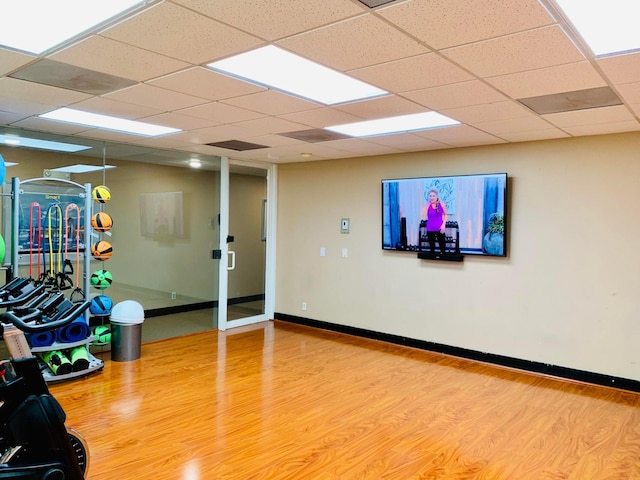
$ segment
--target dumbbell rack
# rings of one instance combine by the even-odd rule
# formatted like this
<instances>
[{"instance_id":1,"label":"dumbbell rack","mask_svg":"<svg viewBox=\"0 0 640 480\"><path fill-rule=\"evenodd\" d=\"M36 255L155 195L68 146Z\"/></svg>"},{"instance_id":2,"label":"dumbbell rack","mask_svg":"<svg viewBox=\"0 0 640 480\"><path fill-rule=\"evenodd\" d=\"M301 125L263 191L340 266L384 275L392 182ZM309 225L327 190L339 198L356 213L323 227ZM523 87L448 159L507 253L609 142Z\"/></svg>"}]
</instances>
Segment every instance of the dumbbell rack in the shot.
<instances>
[{"instance_id":1,"label":"dumbbell rack","mask_svg":"<svg viewBox=\"0 0 640 480\"><path fill-rule=\"evenodd\" d=\"M21 203L21 198L25 193L23 187L27 185L35 185L39 187L34 194L41 193L44 198L59 198L65 195L61 190L68 189L73 189L76 194L72 196L84 200L84 237L82 241L84 245L84 252L80 253L82 260L82 287L76 286L82 289L85 298L89 298L90 256L88 252L90 241L90 221L92 208L91 193L91 184L80 184L69 180L53 178L35 178L21 181L18 177L13 177L11 184L11 222L12 232L11 241L7 248L7 252L10 256L13 276L18 276L20 265L20 233L24 231L24 225L20 225L21 209L25 207ZM65 374L54 375L48 368L43 368L42 372L43 376L48 383L59 382L85 376L100 370L104 367L104 361L93 356L89 350L89 346L95 339L91 334L87 338L73 343L65 343L55 342L51 345L40 347L31 347L31 353L35 354L55 350L66 350L86 344L89 363L89 368ZM84 314L85 321L89 321L89 311ZM62 248L59 238L58 249ZM33 251L29 250L28 255L32 255ZM35 255L40 255L39 250Z\"/></svg>"}]
</instances>

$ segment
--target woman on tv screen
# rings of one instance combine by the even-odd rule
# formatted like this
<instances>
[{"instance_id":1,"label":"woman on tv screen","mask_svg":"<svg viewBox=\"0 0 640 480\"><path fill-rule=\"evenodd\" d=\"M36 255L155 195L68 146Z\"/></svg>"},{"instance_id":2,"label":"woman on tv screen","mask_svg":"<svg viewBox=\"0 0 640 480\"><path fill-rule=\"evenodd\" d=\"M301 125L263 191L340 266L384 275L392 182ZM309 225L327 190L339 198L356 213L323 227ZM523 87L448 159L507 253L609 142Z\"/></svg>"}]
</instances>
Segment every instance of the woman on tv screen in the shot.
<instances>
[{"instance_id":1,"label":"woman on tv screen","mask_svg":"<svg viewBox=\"0 0 640 480\"><path fill-rule=\"evenodd\" d=\"M426 230L431 253L435 252L436 239L441 253L446 253L445 229L447 218L446 206L444 202L440 201L437 189L431 188L428 193L428 202L424 207L422 213L422 220L426 220Z\"/></svg>"}]
</instances>

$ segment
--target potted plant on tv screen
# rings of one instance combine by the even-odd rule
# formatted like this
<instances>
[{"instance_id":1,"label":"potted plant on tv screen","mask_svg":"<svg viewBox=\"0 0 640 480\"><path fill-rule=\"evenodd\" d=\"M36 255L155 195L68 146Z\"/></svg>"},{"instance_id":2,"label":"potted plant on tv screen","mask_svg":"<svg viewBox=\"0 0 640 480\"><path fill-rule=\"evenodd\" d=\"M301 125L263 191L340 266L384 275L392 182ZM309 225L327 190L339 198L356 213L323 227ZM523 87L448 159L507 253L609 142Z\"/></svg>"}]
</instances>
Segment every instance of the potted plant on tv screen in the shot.
<instances>
[{"instance_id":1,"label":"potted plant on tv screen","mask_svg":"<svg viewBox=\"0 0 640 480\"><path fill-rule=\"evenodd\" d=\"M490 255L504 255L504 216L497 212L490 215L486 233L483 240L483 248L486 253Z\"/></svg>"}]
</instances>

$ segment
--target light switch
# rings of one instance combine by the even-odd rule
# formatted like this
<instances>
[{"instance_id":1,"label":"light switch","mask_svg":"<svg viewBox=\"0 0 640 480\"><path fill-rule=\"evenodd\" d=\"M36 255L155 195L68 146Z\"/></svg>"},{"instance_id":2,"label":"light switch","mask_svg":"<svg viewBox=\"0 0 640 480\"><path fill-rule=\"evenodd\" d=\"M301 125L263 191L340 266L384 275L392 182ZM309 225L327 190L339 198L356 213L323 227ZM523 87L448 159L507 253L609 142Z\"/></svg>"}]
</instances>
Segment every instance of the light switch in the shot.
<instances>
[{"instance_id":1,"label":"light switch","mask_svg":"<svg viewBox=\"0 0 640 480\"><path fill-rule=\"evenodd\" d=\"M342 248L342 256L343 258L347 258L348 256L348 249L346 248Z\"/></svg>"},{"instance_id":2,"label":"light switch","mask_svg":"<svg viewBox=\"0 0 640 480\"><path fill-rule=\"evenodd\" d=\"M349 218L342 218L341 221L341 233L348 234L349 232L349 226L350 222Z\"/></svg>"}]
</instances>

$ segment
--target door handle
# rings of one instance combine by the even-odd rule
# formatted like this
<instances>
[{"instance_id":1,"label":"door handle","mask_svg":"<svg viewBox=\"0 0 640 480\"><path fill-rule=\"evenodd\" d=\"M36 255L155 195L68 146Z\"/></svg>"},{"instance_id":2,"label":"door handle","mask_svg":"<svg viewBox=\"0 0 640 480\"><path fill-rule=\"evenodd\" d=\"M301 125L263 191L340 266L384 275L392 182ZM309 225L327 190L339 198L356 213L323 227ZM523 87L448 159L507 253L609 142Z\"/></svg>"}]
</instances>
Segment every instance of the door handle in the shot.
<instances>
[{"instance_id":1,"label":"door handle","mask_svg":"<svg viewBox=\"0 0 640 480\"><path fill-rule=\"evenodd\" d=\"M228 255L230 255L230 263L226 269L230 271L235 269L235 252L230 250L228 251Z\"/></svg>"}]
</instances>

